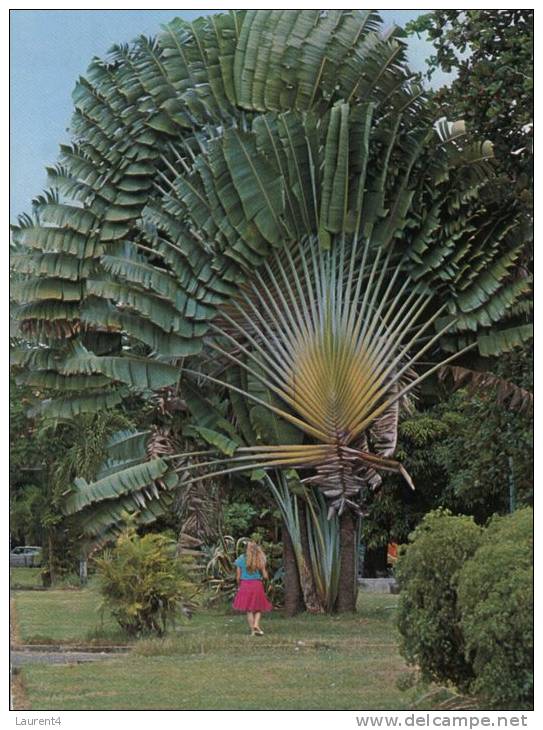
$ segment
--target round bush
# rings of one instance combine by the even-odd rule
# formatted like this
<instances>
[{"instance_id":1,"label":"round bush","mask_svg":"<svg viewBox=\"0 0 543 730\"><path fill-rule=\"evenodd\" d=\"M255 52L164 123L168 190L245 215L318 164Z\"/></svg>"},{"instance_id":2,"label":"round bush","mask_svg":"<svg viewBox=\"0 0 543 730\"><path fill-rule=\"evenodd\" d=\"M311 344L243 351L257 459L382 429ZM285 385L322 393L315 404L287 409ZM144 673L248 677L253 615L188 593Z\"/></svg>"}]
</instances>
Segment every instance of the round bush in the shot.
<instances>
[{"instance_id":1,"label":"round bush","mask_svg":"<svg viewBox=\"0 0 543 730\"><path fill-rule=\"evenodd\" d=\"M464 638L464 650L467 661L473 666L475 678L471 686L472 691L482 697L493 707L512 710L531 709L533 703L533 509L523 508L508 516L494 518L485 532L484 539L471 560L467 562L458 575L458 604L461 615L460 625Z\"/></svg>"},{"instance_id":2,"label":"round bush","mask_svg":"<svg viewBox=\"0 0 543 730\"><path fill-rule=\"evenodd\" d=\"M401 635L400 649L408 663L417 665L425 681L452 682L461 690L468 689L474 677L470 661L466 660L455 586L457 574L467 560L474 554L482 539L482 530L471 517L455 516L445 510L437 510L427 514L420 524L410 536L410 544L402 546L395 571L401 589L399 607L399 628Z\"/></svg>"},{"instance_id":3,"label":"round bush","mask_svg":"<svg viewBox=\"0 0 543 730\"><path fill-rule=\"evenodd\" d=\"M139 538L135 529L130 526L119 536L115 548L103 557L96 560L100 579L100 587L104 601L123 630L132 636L154 633L161 635L165 632L168 622L174 622L195 592L195 587L190 581L186 565L175 557L175 542L162 534L149 534Z\"/></svg>"}]
</instances>

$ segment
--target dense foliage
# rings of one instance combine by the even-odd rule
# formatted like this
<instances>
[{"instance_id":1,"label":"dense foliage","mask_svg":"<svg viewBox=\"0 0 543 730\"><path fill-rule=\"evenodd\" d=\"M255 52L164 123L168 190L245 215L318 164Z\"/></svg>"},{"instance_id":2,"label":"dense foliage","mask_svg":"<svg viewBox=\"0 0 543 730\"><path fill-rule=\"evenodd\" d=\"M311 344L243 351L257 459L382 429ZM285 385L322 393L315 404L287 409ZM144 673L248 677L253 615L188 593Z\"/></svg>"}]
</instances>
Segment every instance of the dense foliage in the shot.
<instances>
[{"instance_id":1,"label":"dense foliage","mask_svg":"<svg viewBox=\"0 0 543 730\"><path fill-rule=\"evenodd\" d=\"M413 479L416 491L411 491L396 477L388 477L382 490L374 496L369 505L368 514L362 525L362 540L369 549L383 555L389 542L406 542L409 534L428 511L442 506L457 514L473 515L479 524L484 524L494 513L505 514L520 505L530 505L533 501L533 409L531 405L520 410L509 405L509 401L501 402L499 388L505 386L523 388L529 394L533 385L533 353L520 349L486 365L499 380L500 385L470 385L451 393L449 378L431 392L421 393L414 409L399 423L397 457L407 468Z\"/></svg>"},{"instance_id":2,"label":"dense foliage","mask_svg":"<svg viewBox=\"0 0 543 730\"><path fill-rule=\"evenodd\" d=\"M493 707L510 710L533 709L534 622L533 565L533 509L520 509L510 516L494 518L485 532L483 540L473 556L459 572L457 591L465 653L474 670L475 678L470 689Z\"/></svg>"},{"instance_id":3,"label":"dense foliage","mask_svg":"<svg viewBox=\"0 0 543 730\"><path fill-rule=\"evenodd\" d=\"M486 528L478 527L471 517L453 516L450 512L439 510L427 514L410 538L410 543L402 549L396 569L401 588L399 619L402 652L408 662L417 666L423 680L454 685L463 692L475 695L490 708L507 709L529 709L533 701L533 514L532 508L523 508L510 515L493 518Z\"/></svg>"},{"instance_id":4,"label":"dense foliage","mask_svg":"<svg viewBox=\"0 0 543 730\"><path fill-rule=\"evenodd\" d=\"M435 99L443 116L457 115L466 120L493 142L500 167L517 184L517 193L523 195L525 202L530 199L530 183L533 177L533 9L461 10L440 9L421 16L408 25L411 32L426 33L437 51L428 61L428 76L439 68L446 72L454 71L457 75L453 83L438 90Z\"/></svg>"},{"instance_id":5,"label":"dense foliage","mask_svg":"<svg viewBox=\"0 0 543 730\"><path fill-rule=\"evenodd\" d=\"M31 408L38 400L30 387L16 382L15 372L9 383L9 409L10 413L9 434L9 478L11 489L17 489L20 485L32 483L39 480L39 474L44 466L46 458L45 444L38 439L36 419L29 412Z\"/></svg>"},{"instance_id":6,"label":"dense foliage","mask_svg":"<svg viewBox=\"0 0 543 730\"><path fill-rule=\"evenodd\" d=\"M133 426L134 420L128 412L128 401L122 409L81 415L78 419L49 418L41 413L40 406L51 393L34 388L14 378L10 383L10 485L11 495L10 512L12 541L43 546L44 578L45 583L52 582L76 570L78 561L82 554L80 538L81 526L78 519L68 519L63 511L65 497L76 477L94 479L104 461L106 446L113 434L120 429Z\"/></svg>"},{"instance_id":7,"label":"dense foliage","mask_svg":"<svg viewBox=\"0 0 543 730\"><path fill-rule=\"evenodd\" d=\"M223 508L223 529L226 534L238 537L249 534L255 518L258 514L257 510L250 502L246 501L240 502L232 501Z\"/></svg>"},{"instance_id":8,"label":"dense foliage","mask_svg":"<svg viewBox=\"0 0 543 730\"><path fill-rule=\"evenodd\" d=\"M96 560L104 602L125 632L132 637L152 633L161 635L183 615L183 608L187 608L195 594L195 587L191 581L187 565L175 556L175 542L162 534L148 534L140 538L133 527L128 527L119 537L114 548Z\"/></svg>"},{"instance_id":9,"label":"dense foliage","mask_svg":"<svg viewBox=\"0 0 543 730\"><path fill-rule=\"evenodd\" d=\"M463 690L469 688L474 676L471 664L464 656L464 640L461 629L461 618L455 587L456 576L465 563L474 553L481 541L482 531L470 517L456 517L445 511L439 510L427 514L411 536L410 544L402 549L395 572L401 588L398 625L401 635L401 650L408 662L418 666L425 681L452 682Z\"/></svg>"}]
</instances>

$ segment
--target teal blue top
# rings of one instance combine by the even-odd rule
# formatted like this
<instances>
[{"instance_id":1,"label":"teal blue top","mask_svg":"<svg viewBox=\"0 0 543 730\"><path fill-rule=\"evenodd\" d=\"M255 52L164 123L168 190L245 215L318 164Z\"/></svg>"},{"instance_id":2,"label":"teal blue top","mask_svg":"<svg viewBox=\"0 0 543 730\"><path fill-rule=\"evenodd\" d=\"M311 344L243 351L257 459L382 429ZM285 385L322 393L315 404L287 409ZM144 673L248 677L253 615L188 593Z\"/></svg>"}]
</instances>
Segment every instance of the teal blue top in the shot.
<instances>
[{"instance_id":1,"label":"teal blue top","mask_svg":"<svg viewBox=\"0 0 543 730\"><path fill-rule=\"evenodd\" d=\"M248 572L246 564L246 555L242 555L235 560L235 565L240 568L241 572L241 580L261 580L262 576L260 571Z\"/></svg>"}]
</instances>

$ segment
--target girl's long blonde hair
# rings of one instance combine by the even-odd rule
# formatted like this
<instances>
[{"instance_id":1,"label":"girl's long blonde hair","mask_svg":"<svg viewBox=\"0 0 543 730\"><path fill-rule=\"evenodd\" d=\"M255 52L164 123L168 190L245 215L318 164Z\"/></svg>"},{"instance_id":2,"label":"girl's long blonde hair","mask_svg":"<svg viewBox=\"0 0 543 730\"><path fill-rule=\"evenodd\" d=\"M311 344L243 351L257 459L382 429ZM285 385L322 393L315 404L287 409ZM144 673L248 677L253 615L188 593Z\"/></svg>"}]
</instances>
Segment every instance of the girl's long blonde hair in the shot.
<instances>
[{"instance_id":1,"label":"girl's long blonde hair","mask_svg":"<svg viewBox=\"0 0 543 730\"><path fill-rule=\"evenodd\" d=\"M266 557L261 547L256 543L251 541L247 543L246 552L246 564L248 572L252 573L257 571L264 572L266 565Z\"/></svg>"}]
</instances>

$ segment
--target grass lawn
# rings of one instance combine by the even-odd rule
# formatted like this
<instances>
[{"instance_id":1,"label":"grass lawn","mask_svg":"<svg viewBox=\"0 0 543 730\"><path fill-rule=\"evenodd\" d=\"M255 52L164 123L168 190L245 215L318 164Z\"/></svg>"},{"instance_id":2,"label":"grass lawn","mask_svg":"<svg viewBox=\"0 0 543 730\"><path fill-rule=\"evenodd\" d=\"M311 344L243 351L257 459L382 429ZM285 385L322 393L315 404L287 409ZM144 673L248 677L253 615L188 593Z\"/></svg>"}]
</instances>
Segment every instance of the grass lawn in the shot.
<instances>
[{"instance_id":1,"label":"grass lawn","mask_svg":"<svg viewBox=\"0 0 543 730\"><path fill-rule=\"evenodd\" d=\"M48 643L126 643L126 638L120 633L114 620L107 614L102 618L98 609L100 597L96 587L92 585L85 589L50 589L46 591L18 591L13 594L13 601L17 622L19 642L35 644Z\"/></svg>"},{"instance_id":2,"label":"grass lawn","mask_svg":"<svg viewBox=\"0 0 543 730\"><path fill-rule=\"evenodd\" d=\"M397 595L361 594L358 615L337 617L304 615L289 619L276 612L264 618L265 637L248 636L244 617L220 611L201 611L165 639L137 641L130 656L121 656L91 664L67 665L26 665L21 673L29 710L153 709L283 709L332 710L409 709L409 697L396 687L396 681L407 669L398 652L395 619ZM98 594L92 588L81 591L51 591L34 595L34 599L46 599L48 608L40 610L21 594L16 595L18 620L22 637L39 634L55 639L88 635L96 624ZM38 629L33 620L41 621Z\"/></svg>"},{"instance_id":3,"label":"grass lawn","mask_svg":"<svg viewBox=\"0 0 543 730\"><path fill-rule=\"evenodd\" d=\"M41 573L41 568L23 567L10 567L10 588L38 588L42 586Z\"/></svg>"}]
</instances>

